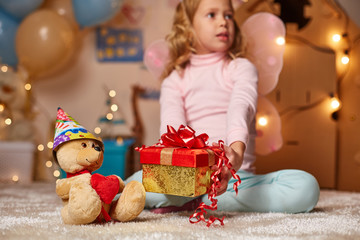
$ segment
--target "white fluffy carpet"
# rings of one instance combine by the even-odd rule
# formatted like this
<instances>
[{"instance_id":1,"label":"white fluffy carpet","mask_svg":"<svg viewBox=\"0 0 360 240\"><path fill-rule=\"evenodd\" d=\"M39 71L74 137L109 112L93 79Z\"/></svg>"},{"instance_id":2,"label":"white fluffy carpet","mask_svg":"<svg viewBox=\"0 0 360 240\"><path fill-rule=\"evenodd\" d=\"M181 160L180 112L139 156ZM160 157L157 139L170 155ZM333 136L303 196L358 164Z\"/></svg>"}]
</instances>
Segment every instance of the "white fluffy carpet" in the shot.
<instances>
[{"instance_id":1,"label":"white fluffy carpet","mask_svg":"<svg viewBox=\"0 0 360 240\"><path fill-rule=\"evenodd\" d=\"M143 240L152 239L241 239L251 240L258 239L360 239L360 193L356 193L322 190L319 203L311 213L301 214L261 213L242 213L218 212L219 217L225 215L225 226L218 226L207 228L204 223L190 224L188 218L191 212L185 212L166 214L155 214L145 210L134 222L120 223L95 224L80 226L71 226L63 224L60 216L61 202L55 193L55 185L47 183L35 183L30 185L0 184L0 239L62 239L139 239Z\"/></svg>"}]
</instances>

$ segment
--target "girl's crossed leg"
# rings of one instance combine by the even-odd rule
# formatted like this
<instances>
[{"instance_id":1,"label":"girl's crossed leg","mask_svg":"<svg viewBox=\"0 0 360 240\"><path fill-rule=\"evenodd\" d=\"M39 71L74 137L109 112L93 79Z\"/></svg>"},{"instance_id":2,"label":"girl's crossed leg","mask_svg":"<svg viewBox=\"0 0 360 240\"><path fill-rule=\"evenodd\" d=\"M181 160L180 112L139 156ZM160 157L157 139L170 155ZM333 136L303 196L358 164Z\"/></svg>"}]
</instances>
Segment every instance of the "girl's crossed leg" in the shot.
<instances>
[{"instance_id":1,"label":"girl's crossed leg","mask_svg":"<svg viewBox=\"0 0 360 240\"><path fill-rule=\"evenodd\" d=\"M230 179L227 192L217 197L218 201L218 210L222 211L261 212L283 212L290 213L309 212L314 208L318 201L320 191L319 186L315 178L309 173L299 170L282 170L262 175L257 175L241 170L237 172L242 181L238 188L238 195L236 195L233 186L235 179ZM195 198L193 198L147 192L145 208L158 208L172 206L180 207ZM126 182L133 180L142 181L142 171L139 171L126 180ZM211 204L206 195L201 196L203 203Z\"/></svg>"}]
</instances>

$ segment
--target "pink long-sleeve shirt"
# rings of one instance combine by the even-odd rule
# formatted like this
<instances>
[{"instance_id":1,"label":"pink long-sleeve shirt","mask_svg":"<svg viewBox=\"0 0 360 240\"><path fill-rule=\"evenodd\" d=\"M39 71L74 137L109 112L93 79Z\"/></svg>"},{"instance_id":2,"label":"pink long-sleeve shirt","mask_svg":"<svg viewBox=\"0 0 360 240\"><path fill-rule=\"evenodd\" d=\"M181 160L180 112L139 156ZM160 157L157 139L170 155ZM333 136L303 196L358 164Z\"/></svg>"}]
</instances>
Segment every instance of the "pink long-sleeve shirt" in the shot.
<instances>
[{"instance_id":1,"label":"pink long-sleeve shirt","mask_svg":"<svg viewBox=\"0 0 360 240\"><path fill-rule=\"evenodd\" d=\"M164 133L167 129L167 125L172 125L176 130L181 124L190 126L196 131L196 135L206 132L209 136L209 143L216 142L223 140L227 146L236 141L244 142L246 146L243 163L241 169L249 171L254 171L253 164L255 160L254 152L256 131L255 130L255 119L257 99L257 72L254 65L244 58L239 58L230 61L226 59L225 53L213 53L202 55L191 55L190 62L184 71L183 76L180 76L177 71L173 71L162 83L160 100L161 110L161 119L160 134Z\"/></svg>"}]
</instances>

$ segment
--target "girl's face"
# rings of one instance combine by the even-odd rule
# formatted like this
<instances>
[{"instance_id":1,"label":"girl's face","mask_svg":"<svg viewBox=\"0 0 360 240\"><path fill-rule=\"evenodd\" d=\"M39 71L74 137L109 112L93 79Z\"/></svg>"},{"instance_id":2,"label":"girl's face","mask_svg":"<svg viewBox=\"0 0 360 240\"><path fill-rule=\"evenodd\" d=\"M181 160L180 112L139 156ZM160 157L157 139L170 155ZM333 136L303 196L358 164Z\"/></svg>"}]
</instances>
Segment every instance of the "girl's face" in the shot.
<instances>
[{"instance_id":1,"label":"girl's face","mask_svg":"<svg viewBox=\"0 0 360 240\"><path fill-rule=\"evenodd\" d=\"M193 27L195 34L195 48L197 54L206 54L216 52L224 52L228 50L231 46L233 42L234 38L234 29L233 10L231 4L229 0L201 0L197 10L194 16L193 23Z\"/></svg>"}]
</instances>

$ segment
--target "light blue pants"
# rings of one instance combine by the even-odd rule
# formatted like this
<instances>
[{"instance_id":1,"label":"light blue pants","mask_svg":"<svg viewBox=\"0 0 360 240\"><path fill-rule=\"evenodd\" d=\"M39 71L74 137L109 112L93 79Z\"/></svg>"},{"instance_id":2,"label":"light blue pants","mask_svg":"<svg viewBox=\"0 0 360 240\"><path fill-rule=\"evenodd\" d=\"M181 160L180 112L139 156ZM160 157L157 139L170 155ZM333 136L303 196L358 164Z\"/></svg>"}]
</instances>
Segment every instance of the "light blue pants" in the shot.
<instances>
[{"instance_id":1,"label":"light blue pants","mask_svg":"<svg viewBox=\"0 0 360 240\"><path fill-rule=\"evenodd\" d=\"M218 211L265 212L281 212L292 213L309 212L314 208L318 201L320 189L317 180L309 173L299 170L283 170L262 175L257 175L241 170L237 172L242 181L238 188L238 195L236 196L233 186L235 179L231 179L228 185L227 192L217 197L218 201ZM145 208L156 208L170 206L181 206L195 198L184 197L147 192ZM139 171L126 180L126 182L133 180L142 181L142 171ZM201 196L203 203L211 204L206 195Z\"/></svg>"}]
</instances>

